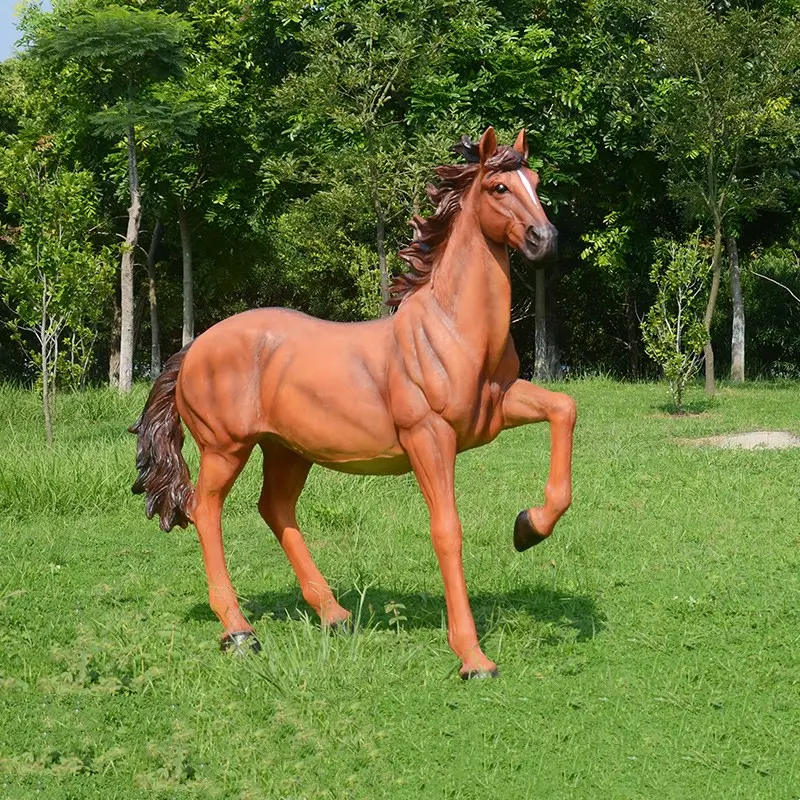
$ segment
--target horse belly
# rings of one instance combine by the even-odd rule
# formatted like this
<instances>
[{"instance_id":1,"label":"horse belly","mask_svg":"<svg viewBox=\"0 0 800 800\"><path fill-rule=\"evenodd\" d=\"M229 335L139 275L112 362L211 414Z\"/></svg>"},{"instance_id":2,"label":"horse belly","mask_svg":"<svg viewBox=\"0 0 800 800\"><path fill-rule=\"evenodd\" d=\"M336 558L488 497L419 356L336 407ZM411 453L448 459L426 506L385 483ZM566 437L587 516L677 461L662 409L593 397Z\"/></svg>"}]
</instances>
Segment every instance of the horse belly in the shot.
<instances>
[{"instance_id":1,"label":"horse belly","mask_svg":"<svg viewBox=\"0 0 800 800\"><path fill-rule=\"evenodd\" d=\"M402 475L411 471L410 461L406 455L393 455L367 460L339 461L334 462L318 460L314 461L321 466L340 472L359 475Z\"/></svg>"},{"instance_id":2,"label":"horse belly","mask_svg":"<svg viewBox=\"0 0 800 800\"><path fill-rule=\"evenodd\" d=\"M311 461L345 471L370 472L369 464L375 461L376 467L402 455L393 421L372 376L357 360L353 363L342 358L342 354L322 350L308 369L301 369L296 354L289 351L273 359L263 378L261 390L265 422L265 433L276 436L288 446ZM363 464L361 468L347 468L347 464Z\"/></svg>"}]
</instances>

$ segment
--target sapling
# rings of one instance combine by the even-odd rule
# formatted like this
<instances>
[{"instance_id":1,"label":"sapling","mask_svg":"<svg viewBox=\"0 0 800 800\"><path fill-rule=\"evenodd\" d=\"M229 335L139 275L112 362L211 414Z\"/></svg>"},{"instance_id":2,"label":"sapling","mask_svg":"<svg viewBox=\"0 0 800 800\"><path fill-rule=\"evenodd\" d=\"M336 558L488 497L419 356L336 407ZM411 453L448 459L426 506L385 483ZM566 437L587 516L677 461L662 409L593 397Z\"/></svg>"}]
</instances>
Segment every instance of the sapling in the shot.
<instances>
[{"instance_id":1,"label":"sapling","mask_svg":"<svg viewBox=\"0 0 800 800\"><path fill-rule=\"evenodd\" d=\"M650 277L657 289L656 301L649 310L642 324L643 338L646 352L662 369L670 390L676 413L682 413L686 387L697 371L708 336L703 319L705 297L710 269L710 263L703 250L698 231L684 243L660 239L656 246L657 257L651 269Z\"/></svg>"},{"instance_id":2,"label":"sapling","mask_svg":"<svg viewBox=\"0 0 800 800\"><path fill-rule=\"evenodd\" d=\"M0 227L0 236L7 246L0 255L0 299L13 313L6 323L15 339L22 345L33 374L41 386L46 438L50 445L53 440L54 399L57 378L60 373L72 387L81 384L88 370L97 327L102 313L102 300L110 289L113 272L110 248L96 245L95 236L100 224L97 194L90 174L86 171L65 169L52 151L50 140L42 137L33 147L23 138L9 137L0 151L0 187L6 198L6 211L16 224Z\"/></svg>"}]
</instances>

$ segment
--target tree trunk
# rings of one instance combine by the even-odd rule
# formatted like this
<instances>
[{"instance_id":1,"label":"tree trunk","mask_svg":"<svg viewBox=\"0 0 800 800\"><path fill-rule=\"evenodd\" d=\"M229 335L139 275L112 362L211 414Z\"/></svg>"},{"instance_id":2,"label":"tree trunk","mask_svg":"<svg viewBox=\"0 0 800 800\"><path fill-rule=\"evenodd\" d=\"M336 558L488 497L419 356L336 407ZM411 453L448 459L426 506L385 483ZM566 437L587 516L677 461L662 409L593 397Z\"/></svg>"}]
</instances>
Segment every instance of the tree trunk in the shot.
<instances>
[{"instance_id":1,"label":"tree trunk","mask_svg":"<svg viewBox=\"0 0 800 800\"><path fill-rule=\"evenodd\" d=\"M380 276L380 294L381 298L380 317L389 316L390 309L388 305L389 295L389 277L387 260L385 248L385 217L379 195L376 171L374 162L370 157L370 181L373 204L377 216L376 233L376 248L378 253Z\"/></svg>"},{"instance_id":2,"label":"tree trunk","mask_svg":"<svg viewBox=\"0 0 800 800\"><path fill-rule=\"evenodd\" d=\"M376 228L376 243L379 261L380 275L381 306L380 313L382 317L388 316L390 312L390 307L388 306L389 294L389 279L387 262L384 239L385 237L385 222L378 202L375 207L378 212L378 220Z\"/></svg>"},{"instance_id":3,"label":"tree trunk","mask_svg":"<svg viewBox=\"0 0 800 800\"><path fill-rule=\"evenodd\" d=\"M178 200L178 215L182 250L183 272L183 316L182 345L185 346L193 340L194 336L193 274L191 235L187 213L182 201Z\"/></svg>"},{"instance_id":4,"label":"tree trunk","mask_svg":"<svg viewBox=\"0 0 800 800\"><path fill-rule=\"evenodd\" d=\"M635 305L635 295L630 273L629 272L626 289L626 314L628 341L629 365L629 377L635 380L639 378L640 369L639 350L639 337L640 327L636 316Z\"/></svg>"},{"instance_id":5,"label":"tree trunk","mask_svg":"<svg viewBox=\"0 0 800 800\"><path fill-rule=\"evenodd\" d=\"M136 294L134 308L134 343L133 348L134 352L138 349L141 337L141 332L144 316L145 308L148 303L148 294L147 287L143 285Z\"/></svg>"},{"instance_id":6,"label":"tree trunk","mask_svg":"<svg viewBox=\"0 0 800 800\"><path fill-rule=\"evenodd\" d=\"M45 433L47 445L52 447L53 441L52 412L50 388L50 382L49 345L50 335L47 329L47 283L45 279L44 284L41 326L39 336L41 348L42 372L42 390Z\"/></svg>"},{"instance_id":7,"label":"tree trunk","mask_svg":"<svg viewBox=\"0 0 800 800\"><path fill-rule=\"evenodd\" d=\"M113 316L110 334L109 351L109 384L111 388L119 389L120 363L120 340L121 316L119 300L115 291L112 296L113 298Z\"/></svg>"},{"instance_id":8,"label":"tree trunk","mask_svg":"<svg viewBox=\"0 0 800 800\"><path fill-rule=\"evenodd\" d=\"M720 282L722 239L721 219L716 215L715 222L715 231L714 246L712 258L712 283L707 306L704 318L704 322L708 337L704 350L705 362L705 389L708 395L715 395L714 355L710 337L711 324L715 308Z\"/></svg>"},{"instance_id":9,"label":"tree trunk","mask_svg":"<svg viewBox=\"0 0 800 800\"><path fill-rule=\"evenodd\" d=\"M546 335L548 363L548 380L557 380L561 374L561 354L557 344L557 333L559 325L557 313L558 305L556 301L556 291L559 268L557 264L545 271L545 303L547 307L546 321Z\"/></svg>"},{"instance_id":10,"label":"tree trunk","mask_svg":"<svg viewBox=\"0 0 800 800\"><path fill-rule=\"evenodd\" d=\"M730 276L733 312L731 347L731 382L743 382L745 378L745 317L740 277L740 269L737 243L735 237L727 237L727 244L730 266Z\"/></svg>"},{"instance_id":11,"label":"tree trunk","mask_svg":"<svg viewBox=\"0 0 800 800\"><path fill-rule=\"evenodd\" d=\"M538 382L545 382L551 377L549 351L547 336L546 303L546 268L537 268L535 272L535 313L534 328L535 332L534 355L534 380Z\"/></svg>"},{"instance_id":12,"label":"tree trunk","mask_svg":"<svg viewBox=\"0 0 800 800\"><path fill-rule=\"evenodd\" d=\"M133 271L141 213L141 201L135 147L135 136L132 123L128 128L127 139L128 151L129 182L131 203L128 212L128 224L125 243L122 256L120 281L121 297L120 364L119 389L121 393L129 393L132 387L134 338L134 308Z\"/></svg>"},{"instance_id":13,"label":"tree trunk","mask_svg":"<svg viewBox=\"0 0 800 800\"><path fill-rule=\"evenodd\" d=\"M155 268L157 251L163 229L160 218L156 220L150 243L147 259L147 267L149 286L149 297L151 332L151 380L155 380L161 374L161 363L160 332L157 302L156 279L156 272Z\"/></svg>"}]
</instances>

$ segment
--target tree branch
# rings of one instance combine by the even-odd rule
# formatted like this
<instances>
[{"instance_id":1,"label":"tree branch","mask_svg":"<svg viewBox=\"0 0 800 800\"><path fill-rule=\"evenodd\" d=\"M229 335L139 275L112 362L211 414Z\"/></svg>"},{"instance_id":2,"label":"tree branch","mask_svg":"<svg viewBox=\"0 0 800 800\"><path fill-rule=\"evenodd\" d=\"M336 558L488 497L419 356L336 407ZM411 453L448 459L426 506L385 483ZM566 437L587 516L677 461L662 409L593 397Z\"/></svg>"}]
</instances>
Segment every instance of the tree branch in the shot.
<instances>
[{"instance_id":1,"label":"tree branch","mask_svg":"<svg viewBox=\"0 0 800 800\"><path fill-rule=\"evenodd\" d=\"M775 284L784 289L800 304L800 298L790 289L785 285L774 279L762 274L755 271L751 269L750 272L755 275L759 277Z\"/></svg>"}]
</instances>

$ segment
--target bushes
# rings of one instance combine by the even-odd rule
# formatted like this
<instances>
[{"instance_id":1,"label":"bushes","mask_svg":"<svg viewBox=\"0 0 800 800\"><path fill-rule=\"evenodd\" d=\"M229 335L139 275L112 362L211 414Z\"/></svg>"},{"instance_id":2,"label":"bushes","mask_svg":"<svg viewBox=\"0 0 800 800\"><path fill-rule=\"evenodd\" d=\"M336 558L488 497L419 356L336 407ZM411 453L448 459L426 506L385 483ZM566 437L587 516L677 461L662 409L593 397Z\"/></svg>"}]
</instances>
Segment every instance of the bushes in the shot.
<instances>
[{"instance_id":1,"label":"bushes","mask_svg":"<svg viewBox=\"0 0 800 800\"><path fill-rule=\"evenodd\" d=\"M683 397L687 385L697 371L708 335L703 320L707 279L710 271L710 262L703 252L698 232L684 243L662 240L657 244L657 257L651 269L651 279L657 289L656 301L649 310L642 325L645 348L649 356L662 367L676 411L680 413L683 409Z\"/></svg>"}]
</instances>

